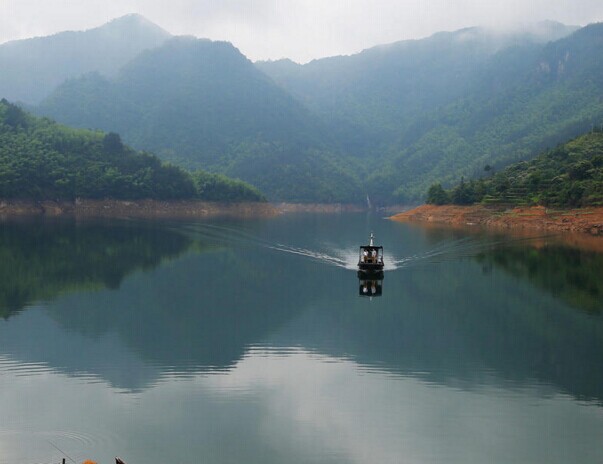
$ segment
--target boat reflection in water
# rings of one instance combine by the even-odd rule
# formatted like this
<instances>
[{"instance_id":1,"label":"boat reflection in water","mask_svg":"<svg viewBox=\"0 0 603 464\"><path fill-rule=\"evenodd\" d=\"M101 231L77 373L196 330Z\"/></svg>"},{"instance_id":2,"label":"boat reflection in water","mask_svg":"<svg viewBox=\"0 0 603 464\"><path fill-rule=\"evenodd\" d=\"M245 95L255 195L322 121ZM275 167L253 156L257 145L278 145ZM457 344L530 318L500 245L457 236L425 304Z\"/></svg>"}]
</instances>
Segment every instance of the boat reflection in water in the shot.
<instances>
[{"instance_id":1,"label":"boat reflection in water","mask_svg":"<svg viewBox=\"0 0 603 464\"><path fill-rule=\"evenodd\" d=\"M359 296L366 297L378 297L382 295L382 291L383 281L384 275L382 271L368 275L363 272L358 272L359 286Z\"/></svg>"}]
</instances>

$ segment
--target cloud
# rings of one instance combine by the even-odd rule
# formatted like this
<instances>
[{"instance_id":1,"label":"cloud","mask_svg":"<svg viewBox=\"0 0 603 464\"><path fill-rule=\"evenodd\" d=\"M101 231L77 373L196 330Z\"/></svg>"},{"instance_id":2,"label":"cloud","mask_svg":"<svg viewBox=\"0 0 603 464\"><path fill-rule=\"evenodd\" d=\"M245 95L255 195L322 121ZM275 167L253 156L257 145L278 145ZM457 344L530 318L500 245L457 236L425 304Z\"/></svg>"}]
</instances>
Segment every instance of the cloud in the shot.
<instances>
[{"instance_id":1,"label":"cloud","mask_svg":"<svg viewBox=\"0 0 603 464\"><path fill-rule=\"evenodd\" d=\"M79 30L94 27L116 17L129 13L139 13L175 34L187 34L230 41L252 59L272 59L287 57L303 62L323 56L353 53L377 44L427 36L440 30L452 30L474 25L507 27L550 19L569 24L584 24L603 20L603 3L599 0L502 0L497 2L480 0L213 0L123 0L116 2L101 0L3 0L0 4L0 42L20 38L49 34L64 30Z\"/></svg>"},{"instance_id":2,"label":"cloud","mask_svg":"<svg viewBox=\"0 0 603 464\"><path fill-rule=\"evenodd\" d=\"M3 381L0 402L3 420L0 430L0 450L3 462L56 462L63 457L50 443L56 444L78 462L91 457L100 462L109 462L116 453L133 462L191 462L191 456L202 462L286 462L299 463L331 458L350 463L437 462L480 462L497 463L520 462L600 462L601 410L537 385L507 388L496 378L471 390L440 386L377 370L368 372L352 361L328 357L299 349L279 354L268 351L252 351L231 370L190 376L167 375L152 388L135 394L116 391L102 381L69 377L53 372L31 372L32 364L24 364L18 370L4 369L0 358L0 377Z\"/></svg>"}]
</instances>

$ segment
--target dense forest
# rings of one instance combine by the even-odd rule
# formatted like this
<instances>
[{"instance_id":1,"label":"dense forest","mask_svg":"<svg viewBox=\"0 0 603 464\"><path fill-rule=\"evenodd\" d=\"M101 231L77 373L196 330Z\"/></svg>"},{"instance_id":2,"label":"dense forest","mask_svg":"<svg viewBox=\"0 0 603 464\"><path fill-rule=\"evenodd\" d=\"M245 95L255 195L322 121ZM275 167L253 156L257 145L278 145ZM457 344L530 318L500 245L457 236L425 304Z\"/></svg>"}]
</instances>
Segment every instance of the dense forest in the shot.
<instances>
[{"instance_id":1,"label":"dense forest","mask_svg":"<svg viewBox=\"0 0 603 464\"><path fill-rule=\"evenodd\" d=\"M447 189L461 179L479 179L486 164L498 171L511 164L530 159L533 155L603 123L603 23L580 28L547 21L510 33L474 27L375 47L353 55L319 59L303 65L286 60L252 63L231 44L187 37L174 37L140 17L127 17L83 34L81 40L95 42L105 28L111 29L110 40L128 42L131 33L141 38L138 48L147 48L129 59L123 54L110 63L83 61L62 77L66 79L31 110L70 126L119 133L130 146L155 153L161 159L191 170L198 169L237 178L255 185L272 200L311 202L364 202L368 193L373 205L423 201L428 187L437 182ZM63 56L66 46L54 36L9 44L12 48L35 46L50 56ZM18 69L18 56L6 55L6 69ZM22 94L33 93L39 87L24 79ZM0 79L0 97L15 90ZM40 59L40 74L53 67ZM59 34L63 41L76 36ZM0 56L9 49L2 44Z\"/></svg>"},{"instance_id":2,"label":"dense forest","mask_svg":"<svg viewBox=\"0 0 603 464\"><path fill-rule=\"evenodd\" d=\"M286 92L277 86L229 43L195 39L190 37L176 37L157 48L143 53L126 65L114 79L95 73L67 81L39 106L37 111L72 126L97 128L120 133L126 142L140 149L149 150L166 160L189 169L201 169L242 179L256 186L271 198L293 201L356 201L363 198L363 191L355 172L338 151L336 143L322 123Z\"/></svg>"},{"instance_id":3,"label":"dense forest","mask_svg":"<svg viewBox=\"0 0 603 464\"><path fill-rule=\"evenodd\" d=\"M213 201L260 201L264 198L256 189L239 181L198 172L191 174L178 167L166 164L151 154L136 151L123 144L118 134L68 128L45 118L37 118L3 99L0 103L0 198L71 200L78 198L151 199L199 199Z\"/></svg>"},{"instance_id":4,"label":"dense forest","mask_svg":"<svg viewBox=\"0 0 603 464\"><path fill-rule=\"evenodd\" d=\"M544 23L540 35L501 33L475 28L437 34L426 39L375 47L356 55L317 60L302 66L289 62L260 63L261 68L322 117L347 144L345 148L349 156L373 161L377 168L364 178L366 189L374 199L386 202L418 201L424 198L425 191L435 181L449 187L461 177L472 178L481 175L486 164L500 168L517 161L529 159L534 153L578 135L603 122L603 60L600 52L603 41L603 24L593 24L577 30L557 23Z\"/></svg>"},{"instance_id":5,"label":"dense forest","mask_svg":"<svg viewBox=\"0 0 603 464\"><path fill-rule=\"evenodd\" d=\"M129 62L112 80L96 74L68 81L43 102L38 110L68 124L119 132L133 146L155 152L163 158L190 168L201 167L251 182L273 199L296 201L363 201L367 192L376 203L419 201L431 183L438 181L448 186L463 175L469 179L478 175L487 163L498 168L530 157L533 152L574 136L603 120L603 102L601 98L603 61L598 50L603 37L603 25L597 24L580 29L547 22L539 34L497 34L476 27L371 49L356 55L317 60L302 66L291 62L259 63L255 66L228 43L175 38Z\"/></svg>"},{"instance_id":6,"label":"dense forest","mask_svg":"<svg viewBox=\"0 0 603 464\"><path fill-rule=\"evenodd\" d=\"M538 24L538 35L529 31L508 33L473 27L453 32L441 32L424 39L402 41L370 48L354 55L323 58L301 65L286 59L275 61L257 62L257 66L328 122L332 129L342 131L355 142L346 145L347 150L360 154L371 146L357 144L361 139L370 138L372 143L394 144L401 135L401 130L411 125L416 118L470 94L480 87L481 92L488 83L488 71L494 71L502 81L524 64L529 66L530 55L538 52L546 42L560 39L575 31L576 27L550 22ZM502 58L509 54L515 57L516 64Z\"/></svg>"},{"instance_id":7,"label":"dense forest","mask_svg":"<svg viewBox=\"0 0 603 464\"><path fill-rule=\"evenodd\" d=\"M439 183L432 185L427 192L427 202L434 204L471 204L480 202L486 204L538 205L567 207L596 206L603 206L603 131L593 131L542 153L533 160L516 163L488 177L466 181L462 179L460 183L447 191ZM488 164L486 171L493 170Z\"/></svg>"}]
</instances>

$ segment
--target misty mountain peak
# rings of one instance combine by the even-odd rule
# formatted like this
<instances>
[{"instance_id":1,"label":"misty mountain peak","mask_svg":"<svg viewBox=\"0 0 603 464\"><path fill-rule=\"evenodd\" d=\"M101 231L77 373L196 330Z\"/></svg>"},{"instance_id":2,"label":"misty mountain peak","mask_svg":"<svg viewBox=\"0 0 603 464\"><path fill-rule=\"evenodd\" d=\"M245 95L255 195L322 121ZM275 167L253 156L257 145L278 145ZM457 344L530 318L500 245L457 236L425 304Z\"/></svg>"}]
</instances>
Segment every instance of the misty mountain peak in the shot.
<instances>
[{"instance_id":1,"label":"misty mountain peak","mask_svg":"<svg viewBox=\"0 0 603 464\"><path fill-rule=\"evenodd\" d=\"M566 25L557 21L547 20L537 22L521 24L503 28L489 28L488 30L492 33L507 37L513 36L520 40L525 40L537 43L544 43L558 40L567 36L576 31L580 27L572 25Z\"/></svg>"},{"instance_id":2,"label":"misty mountain peak","mask_svg":"<svg viewBox=\"0 0 603 464\"><path fill-rule=\"evenodd\" d=\"M143 31L150 34L154 34L163 38L166 39L172 35L140 14L132 13L114 19L95 29L96 30L104 32L129 34L136 31L141 32Z\"/></svg>"},{"instance_id":3,"label":"misty mountain peak","mask_svg":"<svg viewBox=\"0 0 603 464\"><path fill-rule=\"evenodd\" d=\"M195 81L200 78L200 74L209 75L224 73L228 75L237 74L243 69L256 71L252 63L235 47L230 42L201 39L191 36L174 36L158 47L143 52L126 64L119 72L119 79L142 83L146 80L155 82L159 85L169 85L173 78ZM260 77L265 78L264 74L258 73ZM165 82L161 83L162 78Z\"/></svg>"},{"instance_id":4,"label":"misty mountain peak","mask_svg":"<svg viewBox=\"0 0 603 464\"><path fill-rule=\"evenodd\" d=\"M0 45L0 95L11 100L35 103L49 95L51 91L65 80L95 71L108 76L114 75L125 64L144 51L158 47L171 37L169 33L140 15L130 14L113 20L101 26L89 30L63 32L49 36L15 41Z\"/></svg>"}]
</instances>

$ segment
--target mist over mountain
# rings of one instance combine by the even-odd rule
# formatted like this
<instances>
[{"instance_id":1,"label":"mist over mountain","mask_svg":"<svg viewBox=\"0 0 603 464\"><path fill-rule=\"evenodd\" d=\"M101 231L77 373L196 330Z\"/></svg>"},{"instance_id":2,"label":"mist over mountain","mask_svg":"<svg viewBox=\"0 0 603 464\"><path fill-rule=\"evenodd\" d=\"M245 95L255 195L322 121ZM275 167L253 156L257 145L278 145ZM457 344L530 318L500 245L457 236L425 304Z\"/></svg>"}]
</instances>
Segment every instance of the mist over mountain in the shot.
<instances>
[{"instance_id":1,"label":"mist over mountain","mask_svg":"<svg viewBox=\"0 0 603 464\"><path fill-rule=\"evenodd\" d=\"M151 150L164 158L189 168L205 168L249 181L274 198L309 201L320 199L351 201L361 195L362 189L335 162L336 143L321 122L302 105L275 84L229 43L197 39L190 37L178 37L170 40L160 47L144 52L122 68L114 79L106 78L96 73L66 82L39 106L39 111L69 125L119 132L127 142L139 148Z\"/></svg>"},{"instance_id":2,"label":"mist over mountain","mask_svg":"<svg viewBox=\"0 0 603 464\"><path fill-rule=\"evenodd\" d=\"M525 55L524 60L544 43L567 36L578 28L553 22L542 22L526 30L508 31L494 31L478 27L468 28L453 32L441 32L420 40L409 40L373 47L355 55L324 58L302 65L286 60L259 62L255 64L297 98L335 124L347 124L362 128L380 137L394 137L399 133L400 125L418 114L439 107L471 92L483 80L498 52L512 48Z\"/></svg>"},{"instance_id":3,"label":"mist over mountain","mask_svg":"<svg viewBox=\"0 0 603 464\"><path fill-rule=\"evenodd\" d=\"M39 107L37 111L71 125L121 133L128 143L186 167L201 168L239 178L256 185L272 199L295 201L361 201L367 194L378 203L421 201L433 181L449 187L464 177L481 177L486 163L496 168L535 156L540 151L586 131L593 124L603 122L603 24L595 24L582 28L546 21L532 27L510 31L494 31L476 27L435 34L428 38L374 47L354 55L320 59L301 66L289 60L253 64L229 43L183 37L173 38L160 47L140 53L111 77L94 73L64 82Z\"/></svg>"},{"instance_id":4,"label":"mist over mountain","mask_svg":"<svg viewBox=\"0 0 603 464\"><path fill-rule=\"evenodd\" d=\"M50 94L53 89L67 78L76 77L88 72L96 71L108 76L115 74L121 67L145 49L157 47L170 37L169 33L139 15L131 14L114 20L102 26L85 31L72 31L59 33L55 35L8 42L0 45L0 98L34 104Z\"/></svg>"},{"instance_id":5,"label":"mist over mountain","mask_svg":"<svg viewBox=\"0 0 603 464\"><path fill-rule=\"evenodd\" d=\"M323 59L300 65L289 61L263 62L257 65L323 119L341 139L348 155L372 159L379 168L366 179L366 190L384 201L420 200L431 182L455 183L463 176L479 176L486 164L500 166L535 155L536 150L561 142L586 130L593 123L603 119L601 75L603 60L596 51L603 35L603 25L595 24L581 29L547 21L532 30L513 32L492 32L478 27L436 34L428 39L401 42L372 48L356 55Z\"/></svg>"},{"instance_id":6,"label":"mist over mountain","mask_svg":"<svg viewBox=\"0 0 603 464\"><path fill-rule=\"evenodd\" d=\"M432 182L457 183L461 177L480 177L488 164L498 169L511 163L534 158L540 150L557 145L590 129L593 124L603 123L603 59L598 51L603 43L603 24L594 24L581 29L563 39L545 44L535 49L515 47L503 50L493 56L477 84L471 91L454 101L419 115L400 135L398 141L390 146L388 162L389 172L374 182L384 188L384 194L390 194L388 187L395 188L394 195L402 198L415 196L417 192L424 192Z\"/></svg>"}]
</instances>

